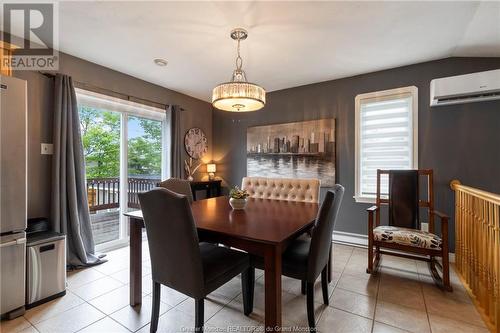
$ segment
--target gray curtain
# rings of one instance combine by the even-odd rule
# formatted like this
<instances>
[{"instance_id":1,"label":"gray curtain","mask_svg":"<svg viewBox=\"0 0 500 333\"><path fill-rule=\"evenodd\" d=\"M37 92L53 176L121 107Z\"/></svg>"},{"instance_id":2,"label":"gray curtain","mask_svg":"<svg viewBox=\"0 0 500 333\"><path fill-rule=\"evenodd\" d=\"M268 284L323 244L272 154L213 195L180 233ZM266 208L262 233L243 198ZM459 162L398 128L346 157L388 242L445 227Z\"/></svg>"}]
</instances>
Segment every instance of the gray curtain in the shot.
<instances>
[{"instance_id":1,"label":"gray curtain","mask_svg":"<svg viewBox=\"0 0 500 333\"><path fill-rule=\"evenodd\" d=\"M171 140L170 155L171 153L170 164L171 162L170 169L171 173L170 176L176 178L184 178L184 172L182 150L184 144L183 139L181 116L181 108L177 105L171 105L169 109L171 117Z\"/></svg>"},{"instance_id":2,"label":"gray curtain","mask_svg":"<svg viewBox=\"0 0 500 333\"><path fill-rule=\"evenodd\" d=\"M102 262L99 256L95 254L94 243L91 229L86 188L85 167L76 96L71 77L57 74L55 78L54 112L53 135L54 153L52 163L52 202L51 213L55 231L66 234L67 240L67 266L72 267L94 265Z\"/></svg>"}]
</instances>

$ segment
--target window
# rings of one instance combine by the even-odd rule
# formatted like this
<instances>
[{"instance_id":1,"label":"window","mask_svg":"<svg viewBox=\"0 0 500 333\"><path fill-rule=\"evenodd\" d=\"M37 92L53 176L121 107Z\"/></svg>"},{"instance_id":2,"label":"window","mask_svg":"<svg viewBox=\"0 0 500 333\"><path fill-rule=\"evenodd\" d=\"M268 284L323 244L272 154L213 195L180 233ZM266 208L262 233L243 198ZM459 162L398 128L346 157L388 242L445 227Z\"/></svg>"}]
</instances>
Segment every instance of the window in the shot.
<instances>
[{"instance_id":1,"label":"window","mask_svg":"<svg viewBox=\"0 0 500 333\"><path fill-rule=\"evenodd\" d=\"M376 194L376 185L377 169L418 169L418 141L417 137L418 131L418 90L416 86L401 88L357 95L355 99L356 152L355 201L360 202L374 202ZM388 194L388 179L381 179L381 194Z\"/></svg>"},{"instance_id":2,"label":"window","mask_svg":"<svg viewBox=\"0 0 500 333\"><path fill-rule=\"evenodd\" d=\"M165 110L80 89L76 89L77 95L86 171L87 195L91 217L91 226L95 244L100 251L127 243L128 237L128 219L123 216L126 211L139 209L138 193L152 188L167 175L167 158L165 141L167 137L167 115Z\"/></svg>"}]
</instances>

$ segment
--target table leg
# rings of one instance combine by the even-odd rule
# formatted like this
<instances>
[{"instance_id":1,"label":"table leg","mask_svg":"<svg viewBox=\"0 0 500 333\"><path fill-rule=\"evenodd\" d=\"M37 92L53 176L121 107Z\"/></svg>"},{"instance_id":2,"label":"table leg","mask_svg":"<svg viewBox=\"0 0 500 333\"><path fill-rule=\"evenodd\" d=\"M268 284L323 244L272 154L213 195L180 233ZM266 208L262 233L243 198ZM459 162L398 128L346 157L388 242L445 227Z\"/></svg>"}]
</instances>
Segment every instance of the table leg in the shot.
<instances>
[{"instance_id":1,"label":"table leg","mask_svg":"<svg viewBox=\"0 0 500 333\"><path fill-rule=\"evenodd\" d=\"M130 282L129 290L130 296L130 305L133 306L141 304L142 300L142 225L142 221L131 218L129 222L130 240L130 274L129 272Z\"/></svg>"},{"instance_id":2,"label":"table leg","mask_svg":"<svg viewBox=\"0 0 500 333\"><path fill-rule=\"evenodd\" d=\"M282 296L281 279L282 264L281 255L281 248L273 246L268 249L265 254L265 324L266 332L278 331L280 329L282 322L282 305L281 294Z\"/></svg>"}]
</instances>

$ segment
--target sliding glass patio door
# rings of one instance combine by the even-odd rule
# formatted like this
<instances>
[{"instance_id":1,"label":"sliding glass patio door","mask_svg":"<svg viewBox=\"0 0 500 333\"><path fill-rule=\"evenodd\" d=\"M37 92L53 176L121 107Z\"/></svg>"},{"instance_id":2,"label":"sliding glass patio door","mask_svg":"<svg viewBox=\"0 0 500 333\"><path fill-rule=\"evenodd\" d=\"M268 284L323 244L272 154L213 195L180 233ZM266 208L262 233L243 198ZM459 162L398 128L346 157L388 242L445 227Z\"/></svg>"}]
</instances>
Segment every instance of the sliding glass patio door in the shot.
<instances>
[{"instance_id":1,"label":"sliding glass patio door","mask_svg":"<svg viewBox=\"0 0 500 333\"><path fill-rule=\"evenodd\" d=\"M167 127L165 110L155 108L91 92L78 89L77 95L83 144L84 148L88 198L92 230L96 247L100 251L128 243L128 220L122 213L139 208L138 193L152 189L167 173L165 144Z\"/></svg>"}]
</instances>

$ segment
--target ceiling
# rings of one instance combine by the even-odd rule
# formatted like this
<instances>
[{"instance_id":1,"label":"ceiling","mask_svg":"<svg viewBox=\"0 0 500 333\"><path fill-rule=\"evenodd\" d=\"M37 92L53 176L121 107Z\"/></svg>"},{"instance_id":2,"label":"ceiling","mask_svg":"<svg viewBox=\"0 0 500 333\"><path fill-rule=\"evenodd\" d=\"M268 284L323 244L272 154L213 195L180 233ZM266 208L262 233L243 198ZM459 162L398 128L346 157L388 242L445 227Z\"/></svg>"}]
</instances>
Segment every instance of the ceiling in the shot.
<instances>
[{"instance_id":1,"label":"ceiling","mask_svg":"<svg viewBox=\"0 0 500 333\"><path fill-rule=\"evenodd\" d=\"M453 56L500 56L500 2L263 2L136 2L61 2L59 20L59 47L61 51L188 95L209 101L212 88L219 83L229 81L234 65L236 43L229 38L230 29L241 26L249 30L249 38L242 43L243 66L250 81L260 84L269 91L340 78L410 64ZM169 66L159 67L153 63L153 58L166 58Z\"/></svg>"}]
</instances>

